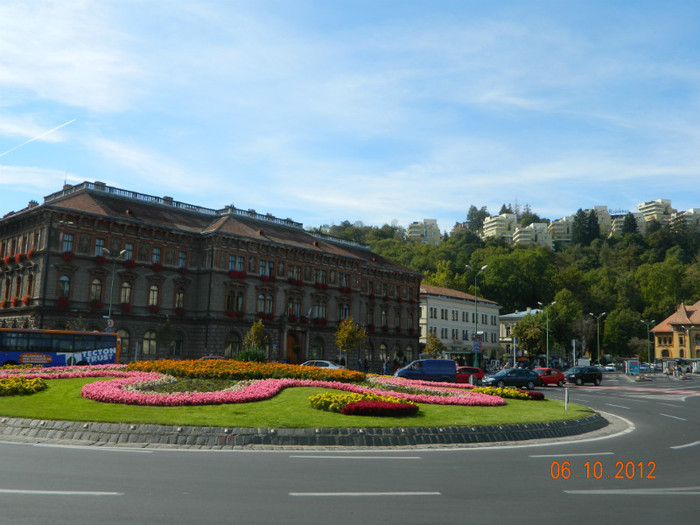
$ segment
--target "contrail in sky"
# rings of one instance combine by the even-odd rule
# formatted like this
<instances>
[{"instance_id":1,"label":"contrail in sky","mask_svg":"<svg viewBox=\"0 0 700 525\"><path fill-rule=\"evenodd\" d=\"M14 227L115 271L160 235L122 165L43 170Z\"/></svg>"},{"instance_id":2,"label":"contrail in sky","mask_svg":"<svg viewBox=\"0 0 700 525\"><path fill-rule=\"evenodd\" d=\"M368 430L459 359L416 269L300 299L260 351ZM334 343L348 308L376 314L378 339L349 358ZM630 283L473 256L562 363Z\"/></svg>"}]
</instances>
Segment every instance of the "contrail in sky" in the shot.
<instances>
[{"instance_id":1,"label":"contrail in sky","mask_svg":"<svg viewBox=\"0 0 700 525\"><path fill-rule=\"evenodd\" d=\"M27 144L44 137L61 128L66 126L71 123L76 121L78 119L72 119L67 122L56 127L52 129L38 135L0 154L0 158L19 148Z\"/></svg>"}]
</instances>

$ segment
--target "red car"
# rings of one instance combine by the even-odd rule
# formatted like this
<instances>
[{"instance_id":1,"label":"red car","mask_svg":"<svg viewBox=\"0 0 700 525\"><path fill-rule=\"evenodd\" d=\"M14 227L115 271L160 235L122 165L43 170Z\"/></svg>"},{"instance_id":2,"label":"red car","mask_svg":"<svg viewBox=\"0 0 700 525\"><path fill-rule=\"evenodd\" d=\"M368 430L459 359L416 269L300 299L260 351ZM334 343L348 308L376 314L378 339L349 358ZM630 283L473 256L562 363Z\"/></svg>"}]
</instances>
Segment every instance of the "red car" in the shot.
<instances>
[{"instance_id":1,"label":"red car","mask_svg":"<svg viewBox=\"0 0 700 525\"><path fill-rule=\"evenodd\" d=\"M559 371L555 369L549 368L535 368L534 370L540 377L543 386L551 385L555 384L561 388L566 380L564 375Z\"/></svg>"},{"instance_id":2,"label":"red car","mask_svg":"<svg viewBox=\"0 0 700 525\"><path fill-rule=\"evenodd\" d=\"M458 383L470 383L480 385L484 376L484 372L480 368L474 367L465 366L461 366L456 368L456 377Z\"/></svg>"}]
</instances>

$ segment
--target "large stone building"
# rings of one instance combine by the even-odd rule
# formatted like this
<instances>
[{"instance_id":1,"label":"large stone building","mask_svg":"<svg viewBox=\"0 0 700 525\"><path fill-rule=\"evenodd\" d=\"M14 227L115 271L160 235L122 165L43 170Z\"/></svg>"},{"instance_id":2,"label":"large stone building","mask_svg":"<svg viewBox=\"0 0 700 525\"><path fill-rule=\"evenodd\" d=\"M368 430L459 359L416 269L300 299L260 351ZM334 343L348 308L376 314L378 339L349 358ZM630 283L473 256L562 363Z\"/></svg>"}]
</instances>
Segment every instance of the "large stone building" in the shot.
<instances>
[{"instance_id":1,"label":"large stone building","mask_svg":"<svg viewBox=\"0 0 700 525\"><path fill-rule=\"evenodd\" d=\"M243 338L255 320L262 317L268 338L267 353L271 360L298 362L308 359L340 359L333 337L338 320L351 316L369 329L370 342L361 355L347 356L350 367L365 355L376 368L383 359L399 352L412 357L418 350L418 302L421 275L370 252L366 246L306 232L300 223L231 207L215 210L90 182L68 187L0 220L0 327L65 328L67 323L93 330L105 330L110 315L123 341L122 361L168 357L193 358L208 354L230 356L241 349Z\"/></svg>"},{"instance_id":2,"label":"large stone building","mask_svg":"<svg viewBox=\"0 0 700 525\"><path fill-rule=\"evenodd\" d=\"M665 360L686 360L691 359L700 360L700 301L690 306L683 304L679 305L676 311L670 316L651 329L654 339L652 358Z\"/></svg>"}]
</instances>

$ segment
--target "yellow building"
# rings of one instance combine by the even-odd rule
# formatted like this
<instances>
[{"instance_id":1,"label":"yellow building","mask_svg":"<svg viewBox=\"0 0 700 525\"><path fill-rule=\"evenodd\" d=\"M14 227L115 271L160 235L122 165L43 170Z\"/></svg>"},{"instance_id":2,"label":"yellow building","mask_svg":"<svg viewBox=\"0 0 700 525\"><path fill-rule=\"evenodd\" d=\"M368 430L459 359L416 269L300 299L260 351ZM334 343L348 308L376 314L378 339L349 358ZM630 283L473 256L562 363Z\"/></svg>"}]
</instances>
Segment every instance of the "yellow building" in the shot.
<instances>
[{"instance_id":1,"label":"yellow building","mask_svg":"<svg viewBox=\"0 0 700 525\"><path fill-rule=\"evenodd\" d=\"M668 360L689 359L700 359L700 300L691 306L681 304L676 312L660 323L651 330L654 337L654 358Z\"/></svg>"}]
</instances>

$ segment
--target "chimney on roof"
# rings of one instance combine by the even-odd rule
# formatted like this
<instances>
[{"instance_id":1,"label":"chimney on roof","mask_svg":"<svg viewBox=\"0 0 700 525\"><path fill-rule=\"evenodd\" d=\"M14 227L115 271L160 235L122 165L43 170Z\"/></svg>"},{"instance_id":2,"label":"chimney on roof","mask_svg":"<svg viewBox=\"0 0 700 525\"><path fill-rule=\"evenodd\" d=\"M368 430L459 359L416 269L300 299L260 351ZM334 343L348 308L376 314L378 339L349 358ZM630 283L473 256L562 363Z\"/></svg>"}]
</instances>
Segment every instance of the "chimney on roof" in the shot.
<instances>
[{"instance_id":1,"label":"chimney on roof","mask_svg":"<svg viewBox=\"0 0 700 525\"><path fill-rule=\"evenodd\" d=\"M106 191L106 184L103 182L95 181L94 186L95 189L99 191Z\"/></svg>"},{"instance_id":2,"label":"chimney on roof","mask_svg":"<svg viewBox=\"0 0 700 525\"><path fill-rule=\"evenodd\" d=\"M35 200L30 200L28 204L28 209L30 209L34 208L38 206L38 202Z\"/></svg>"},{"instance_id":3,"label":"chimney on roof","mask_svg":"<svg viewBox=\"0 0 700 525\"><path fill-rule=\"evenodd\" d=\"M168 196L164 196L163 199L164 204L167 205L172 206L173 204L173 198Z\"/></svg>"}]
</instances>

